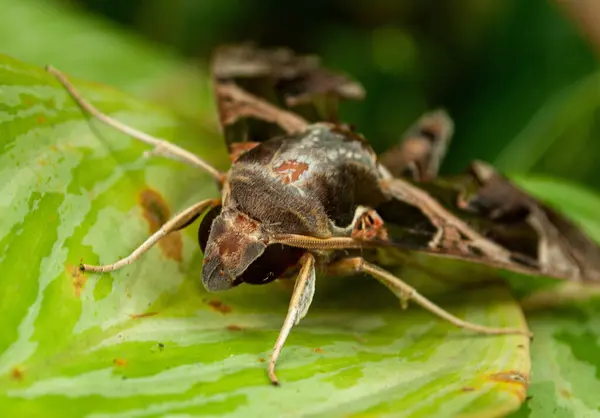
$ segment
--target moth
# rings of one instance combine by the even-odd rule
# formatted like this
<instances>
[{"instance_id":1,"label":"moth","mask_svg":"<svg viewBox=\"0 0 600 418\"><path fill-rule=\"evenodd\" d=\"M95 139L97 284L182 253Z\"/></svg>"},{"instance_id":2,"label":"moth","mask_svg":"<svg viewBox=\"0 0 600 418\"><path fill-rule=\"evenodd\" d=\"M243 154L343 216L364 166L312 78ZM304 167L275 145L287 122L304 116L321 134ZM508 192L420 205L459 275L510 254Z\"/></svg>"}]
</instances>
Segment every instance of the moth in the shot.
<instances>
[{"instance_id":1,"label":"moth","mask_svg":"<svg viewBox=\"0 0 600 418\"><path fill-rule=\"evenodd\" d=\"M437 173L454 130L452 121L443 110L426 113L407 132L399 144L378 157L364 137L338 119L339 100L359 100L366 94L361 85L344 75L321 67L318 57L297 55L286 48L259 49L251 45L225 46L217 50L211 68L222 133L233 163L227 172L220 171L192 153L160 138L149 136L102 113L80 95L60 71L48 68L69 92L81 108L100 121L152 146L153 154L186 162L211 175L219 187L220 197L199 202L176 215L125 258L108 265L80 265L81 270L100 273L114 271L134 262L167 234L187 227L203 214L197 237L203 254L202 282L209 292L223 291L242 284L266 284L278 278L296 277L289 308L270 357L267 376L275 386L279 383L274 367L290 331L307 314L314 294L317 271L326 275L368 274L387 286L404 304L411 301L459 327L485 334L531 334L527 329L491 328L464 321L436 305L378 263L382 251L403 255L386 259L386 268L405 261L414 253L456 259L531 276L545 276L578 282L600 282L600 248L570 221L514 186L510 181L484 162L474 162L466 173L450 178L438 178Z\"/></svg>"}]
</instances>

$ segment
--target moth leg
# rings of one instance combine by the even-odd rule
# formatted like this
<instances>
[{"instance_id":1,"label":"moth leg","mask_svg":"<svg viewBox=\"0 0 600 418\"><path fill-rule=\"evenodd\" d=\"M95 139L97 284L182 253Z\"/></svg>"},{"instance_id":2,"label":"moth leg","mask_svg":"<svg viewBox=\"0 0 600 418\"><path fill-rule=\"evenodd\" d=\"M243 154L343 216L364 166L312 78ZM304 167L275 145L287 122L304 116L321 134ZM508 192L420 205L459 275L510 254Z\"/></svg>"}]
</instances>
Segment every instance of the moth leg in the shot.
<instances>
[{"instance_id":1,"label":"moth leg","mask_svg":"<svg viewBox=\"0 0 600 418\"><path fill-rule=\"evenodd\" d=\"M293 326L298 324L302 318L306 316L314 295L315 289L315 260L313 255L307 252L303 257L301 261L302 266L295 283L293 292L286 317L271 354L268 369L268 375L270 380L273 385L279 385L278 379L275 373L275 368L276 362L287 338Z\"/></svg>"},{"instance_id":2,"label":"moth leg","mask_svg":"<svg viewBox=\"0 0 600 418\"><path fill-rule=\"evenodd\" d=\"M388 234L383 220L376 211L372 209L368 209L362 213L354 224L351 234L352 239L367 241L375 239L386 240L388 239Z\"/></svg>"},{"instance_id":3,"label":"moth leg","mask_svg":"<svg viewBox=\"0 0 600 418\"><path fill-rule=\"evenodd\" d=\"M454 130L453 122L445 111L440 110L426 113L412 126L406 131L400 144L391 148L380 156L379 160L389 171L394 177L406 177L419 181L430 180L436 177Z\"/></svg>"},{"instance_id":4,"label":"moth leg","mask_svg":"<svg viewBox=\"0 0 600 418\"><path fill-rule=\"evenodd\" d=\"M191 206L181 212L161 226L161 228L149 237L146 241L133 251L130 255L111 264L103 265L94 265L80 264L80 271L88 271L101 273L114 271L132 263L153 246L161 239L170 233L179 230L188 226L209 208L220 204L220 199L207 199Z\"/></svg>"},{"instance_id":5,"label":"moth leg","mask_svg":"<svg viewBox=\"0 0 600 418\"><path fill-rule=\"evenodd\" d=\"M348 226L342 227L337 226L334 221L330 220L329 222L329 226L334 236L339 237L347 237L352 235L353 231L367 212L374 211L369 207L360 205L356 207L352 221L350 222Z\"/></svg>"},{"instance_id":6,"label":"moth leg","mask_svg":"<svg viewBox=\"0 0 600 418\"><path fill-rule=\"evenodd\" d=\"M79 91L69 82L65 74L50 66L46 66L46 71L53 75L64 87L81 108L100 121L105 124L112 127L121 132L154 147L150 154L155 155L159 155L167 158L185 162L201 169L209 174L216 179L219 183L223 183L224 174L194 154L165 140L155 137L124 124L101 112L94 106L83 98Z\"/></svg>"},{"instance_id":7,"label":"moth leg","mask_svg":"<svg viewBox=\"0 0 600 418\"><path fill-rule=\"evenodd\" d=\"M347 258L332 264L328 269L328 273L336 275L345 275L359 273L365 273L370 275L382 283L398 296L404 306L409 299L413 301L433 314L451 323L457 327L484 334L519 334L529 336L533 336L528 330L507 328L496 328L484 326L465 321L451 314L421 295L413 288L389 272L375 265L368 262L359 256L354 258Z\"/></svg>"}]
</instances>

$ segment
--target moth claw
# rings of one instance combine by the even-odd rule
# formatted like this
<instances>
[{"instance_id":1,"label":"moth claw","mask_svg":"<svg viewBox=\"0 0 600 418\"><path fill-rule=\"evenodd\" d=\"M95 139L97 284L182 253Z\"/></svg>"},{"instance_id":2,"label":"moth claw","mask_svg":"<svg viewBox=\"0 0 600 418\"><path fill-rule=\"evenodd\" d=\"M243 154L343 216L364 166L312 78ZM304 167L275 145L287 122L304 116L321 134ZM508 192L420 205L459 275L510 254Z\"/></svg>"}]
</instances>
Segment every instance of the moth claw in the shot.
<instances>
[{"instance_id":1,"label":"moth claw","mask_svg":"<svg viewBox=\"0 0 600 418\"><path fill-rule=\"evenodd\" d=\"M356 221L351 234L352 239L367 241L379 239L384 240L388 240L388 234L383 220L375 210L369 209L360 215L360 216Z\"/></svg>"}]
</instances>

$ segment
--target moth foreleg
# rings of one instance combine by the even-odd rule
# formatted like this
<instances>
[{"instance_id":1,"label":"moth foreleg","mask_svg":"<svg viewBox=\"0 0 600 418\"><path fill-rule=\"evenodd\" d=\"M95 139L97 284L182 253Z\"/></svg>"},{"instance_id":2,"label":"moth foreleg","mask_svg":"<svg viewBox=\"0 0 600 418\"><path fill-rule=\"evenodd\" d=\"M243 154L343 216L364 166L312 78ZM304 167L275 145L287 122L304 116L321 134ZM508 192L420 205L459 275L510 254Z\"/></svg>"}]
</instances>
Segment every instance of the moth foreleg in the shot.
<instances>
[{"instance_id":1,"label":"moth foreleg","mask_svg":"<svg viewBox=\"0 0 600 418\"><path fill-rule=\"evenodd\" d=\"M127 125L101 112L94 106L83 98L79 91L69 82L65 74L52 67L49 66L45 69L58 80L69 93L81 108L103 123L114 128L123 133L154 147L154 148L149 154L162 156L167 158L185 162L203 170L216 179L219 183L223 183L224 174L194 154L163 139L157 138Z\"/></svg>"},{"instance_id":2,"label":"moth foreleg","mask_svg":"<svg viewBox=\"0 0 600 418\"><path fill-rule=\"evenodd\" d=\"M158 230L128 256L114 263L105 265L94 265L80 264L80 270L85 271L99 272L101 273L114 271L132 263L151 248L161 239L170 233L184 228L193 222L199 216L209 208L220 204L220 199L208 199L197 203L184 210L168 221Z\"/></svg>"},{"instance_id":3,"label":"moth foreleg","mask_svg":"<svg viewBox=\"0 0 600 418\"><path fill-rule=\"evenodd\" d=\"M368 262L359 256L352 258L347 258L330 265L328 269L328 273L336 275L346 275L360 272L365 273L370 275L382 283L400 298L403 307L410 299L433 314L449 322L458 327L485 334L519 334L529 336L533 336L527 329L497 328L489 327L465 321L451 314L420 294L413 288L400 279L389 272L375 265Z\"/></svg>"},{"instance_id":4,"label":"moth foreleg","mask_svg":"<svg viewBox=\"0 0 600 418\"><path fill-rule=\"evenodd\" d=\"M330 229L335 237L347 237L354 239L354 240L365 241L376 239L387 240L387 233L383 220L375 210L369 207L359 205L356 209L352 220L348 226L342 228L337 226L334 221L330 220Z\"/></svg>"},{"instance_id":5,"label":"moth foreleg","mask_svg":"<svg viewBox=\"0 0 600 418\"><path fill-rule=\"evenodd\" d=\"M360 215L354 224L351 234L351 238L362 241L368 241L377 239L385 241L388 240L388 234L382 218L374 209L368 209Z\"/></svg>"},{"instance_id":6,"label":"moth foreleg","mask_svg":"<svg viewBox=\"0 0 600 418\"><path fill-rule=\"evenodd\" d=\"M301 259L301 269L296 280L291 300L289 306L287 314L271 354L268 370L268 375L270 380L273 385L278 385L279 381L275 373L275 368L276 362L288 336L293 326L298 324L307 313L313 298L315 290L315 260L313 255L307 252Z\"/></svg>"}]
</instances>

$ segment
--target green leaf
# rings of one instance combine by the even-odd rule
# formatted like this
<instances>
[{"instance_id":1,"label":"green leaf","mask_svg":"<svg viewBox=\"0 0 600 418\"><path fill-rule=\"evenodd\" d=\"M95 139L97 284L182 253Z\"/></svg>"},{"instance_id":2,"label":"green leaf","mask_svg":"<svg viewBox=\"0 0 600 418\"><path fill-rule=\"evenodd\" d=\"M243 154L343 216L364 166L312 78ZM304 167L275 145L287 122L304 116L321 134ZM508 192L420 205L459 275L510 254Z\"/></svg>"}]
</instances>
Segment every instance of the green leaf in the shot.
<instances>
[{"instance_id":1,"label":"green leaf","mask_svg":"<svg viewBox=\"0 0 600 418\"><path fill-rule=\"evenodd\" d=\"M414 307L402 312L395 297L372 278L319 279L315 300L307 317L292 333L279 361L280 389L269 385L265 375L266 361L285 314L292 289L287 281L263 286L242 286L221 294L208 294L200 284L201 259L193 227L176 234L126 269L107 275L80 274L76 268L81 259L91 263L107 263L127 254L168 216L203 198L218 195L213 180L192 167L158 158L144 158L145 145L87 118L51 75L3 56L0 60L0 259L0 389L0 409L8 416L156 416L167 414L250 416L334 416L367 415L421 416L466 414L491 417L517 409L525 397L525 382L529 373L529 343L524 336L484 337L463 332ZM107 113L132 126L173 141L226 169L227 160L221 140L209 131L194 130L163 109L136 100L99 84L76 83L85 97ZM522 312L504 288L488 288L444 295L438 302L461 318L492 326L524 327Z\"/></svg>"},{"instance_id":2,"label":"green leaf","mask_svg":"<svg viewBox=\"0 0 600 418\"><path fill-rule=\"evenodd\" d=\"M542 199L549 205L568 216L588 233L592 239L600 243L600 220L598 216L600 212L600 196L585 188L560 180L541 177L529 177L527 178L517 178L517 181L524 190Z\"/></svg>"},{"instance_id":3,"label":"green leaf","mask_svg":"<svg viewBox=\"0 0 600 418\"><path fill-rule=\"evenodd\" d=\"M148 41L107 21L95 18L81 10L58 2L45 0L3 0L3 11L0 15L0 51L15 58L41 66L52 65L75 76L106 83L145 99L166 105L194 121L214 111L210 88L204 68L185 61L171 49Z\"/></svg>"},{"instance_id":4,"label":"green leaf","mask_svg":"<svg viewBox=\"0 0 600 418\"><path fill-rule=\"evenodd\" d=\"M549 308L541 309L535 305L524 307L528 323L535 336L532 346L532 383L528 392L530 399L513 417L591 417L600 416L600 403L597 396L600 390L600 298L564 304ZM600 220L597 215L600 211L600 197L588 190L559 180L540 178L521 178L517 181L524 189L543 198L551 206L566 213L577 223L584 227L591 237L600 242Z\"/></svg>"}]
</instances>

